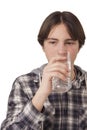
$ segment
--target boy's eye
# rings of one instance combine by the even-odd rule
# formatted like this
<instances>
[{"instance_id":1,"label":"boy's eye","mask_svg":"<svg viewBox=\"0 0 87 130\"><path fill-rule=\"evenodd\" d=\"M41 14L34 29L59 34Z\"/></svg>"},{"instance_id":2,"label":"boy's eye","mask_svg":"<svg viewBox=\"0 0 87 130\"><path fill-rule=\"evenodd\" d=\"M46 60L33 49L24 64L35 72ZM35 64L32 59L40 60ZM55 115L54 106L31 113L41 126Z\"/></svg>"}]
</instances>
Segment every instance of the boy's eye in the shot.
<instances>
[{"instance_id":1,"label":"boy's eye","mask_svg":"<svg viewBox=\"0 0 87 130\"><path fill-rule=\"evenodd\" d=\"M54 41L49 41L50 44L56 44L58 42Z\"/></svg>"},{"instance_id":2,"label":"boy's eye","mask_svg":"<svg viewBox=\"0 0 87 130\"><path fill-rule=\"evenodd\" d=\"M75 43L73 41L71 42L65 42L65 44L71 45Z\"/></svg>"},{"instance_id":3,"label":"boy's eye","mask_svg":"<svg viewBox=\"0 0 87 130\"><path fill-rule=\"evenodd\" d=\"M66 44L72 44L72 42L66 42Z\"/></svg>"},{"instance_id":4,"label":"boy's eye","mask_svg":"<svg viewBox=\"0 0 87 130\"><path fill-rule=\"evenodd\" d=\"M55 44L55 42L53 41L49 42L52 44Z\"/></svg>"}]
</instances>

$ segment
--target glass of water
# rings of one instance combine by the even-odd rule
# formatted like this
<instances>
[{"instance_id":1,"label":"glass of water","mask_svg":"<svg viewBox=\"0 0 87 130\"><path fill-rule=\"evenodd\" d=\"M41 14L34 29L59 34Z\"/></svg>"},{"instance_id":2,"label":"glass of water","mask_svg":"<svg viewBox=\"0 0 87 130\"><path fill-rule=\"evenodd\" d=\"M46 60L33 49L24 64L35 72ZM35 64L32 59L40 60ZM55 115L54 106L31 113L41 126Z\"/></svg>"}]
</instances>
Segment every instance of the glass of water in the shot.
<instances>
[{"instance_id":1,"label":"glass of water","mask_svg":"<svg viewBox=\"0 0 87 130\"><path fill-rule=\"evenodd\" d=\"M69 91L70 90L72 86L71 79L71 61L70 52L67 52L67 61L66 62L68 66L69 70L69 71L66 81L64 81L60 79L57 77L53 77L52 80L52 86L53 92L59 93L63 93Z\"/></svg>"}]
</instances>

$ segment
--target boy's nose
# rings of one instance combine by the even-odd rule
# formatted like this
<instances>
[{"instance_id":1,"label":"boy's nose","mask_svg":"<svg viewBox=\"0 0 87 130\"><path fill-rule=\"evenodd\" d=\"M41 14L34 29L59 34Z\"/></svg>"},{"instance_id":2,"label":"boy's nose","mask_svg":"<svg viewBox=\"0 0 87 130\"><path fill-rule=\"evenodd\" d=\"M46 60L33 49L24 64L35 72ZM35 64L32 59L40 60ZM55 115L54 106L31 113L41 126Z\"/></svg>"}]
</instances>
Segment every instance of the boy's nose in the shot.
<instances>
[{"instance_id":1,"label":"boy's nose","mask_svg":"<svg viewBox=\"0 0 87 130\"><path fill-rule=\"evenodd\" d=\"M59 44L57 50L58 48L57 52L58 50L58 54L65 55L67 52L66 46L63 44Z\"/></svg>"}]
</instances>

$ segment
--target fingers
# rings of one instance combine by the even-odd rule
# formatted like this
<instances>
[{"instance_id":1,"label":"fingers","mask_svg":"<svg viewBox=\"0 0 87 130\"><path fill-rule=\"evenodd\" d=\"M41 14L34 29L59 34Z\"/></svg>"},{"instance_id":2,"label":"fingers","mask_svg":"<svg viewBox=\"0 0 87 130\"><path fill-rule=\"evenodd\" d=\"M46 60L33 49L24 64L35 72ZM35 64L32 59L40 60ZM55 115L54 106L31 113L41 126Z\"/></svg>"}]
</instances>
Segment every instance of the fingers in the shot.
<instances>
[{"instance_id":1,"label":"fingers","mask_svg":"<svg viewBox=\"0 0 87 130\"><path fill-rule=\"evenodd\" d=\"M50 61L49 60L49 64L50 64L54 63L58 61L59 63L59 61L62 62L60 61L65 62L66 62L67 58L68 57L64 56L59 55L59 56L52 57Z\"/></svg>"},{"instance_id":2,"label":"fingers","mask_svg":"<svg viewBox=\"0 0 87 130\"><path fill-rule=\"evenodd\" d=\"M47 78L48 76L50 81L53 77L57 77L63 80L66 80L68 75L68 71L62 69L60 70L54 69L51 69L47 70L46 72L46 70L42 73L44 74L45 72L45 77Z\"/></svg>"},{"instance_id":3,"label":"fingers","mask_svg":"<svg viewBox=\"0 0 87 130\"><path fill-rule=\"evenodd\" d=\"M51 72L59 72L64 73L68 72L68 69L66 64L59 63L55 63L51 65L49 65L45 68L46 70L44 71Z\"/></svg>"},{"instance_id":4,"label":"fingers","mask_svg":"<svg viewBox=\"0 0 87 130\"><path fill-rule=\"evenodd\" d=\"M48 62L48 64L44 69L43 73L47 74L46 75L47 78L49 75L50 80L52 77L57 77L63 79L61 80L66 80L66 79L68 75L68 68L66 64L62 63L59 61L60 62L56 61L58 62L52 63L50 61L50 65Z\"/></svg>"}]
</instances>

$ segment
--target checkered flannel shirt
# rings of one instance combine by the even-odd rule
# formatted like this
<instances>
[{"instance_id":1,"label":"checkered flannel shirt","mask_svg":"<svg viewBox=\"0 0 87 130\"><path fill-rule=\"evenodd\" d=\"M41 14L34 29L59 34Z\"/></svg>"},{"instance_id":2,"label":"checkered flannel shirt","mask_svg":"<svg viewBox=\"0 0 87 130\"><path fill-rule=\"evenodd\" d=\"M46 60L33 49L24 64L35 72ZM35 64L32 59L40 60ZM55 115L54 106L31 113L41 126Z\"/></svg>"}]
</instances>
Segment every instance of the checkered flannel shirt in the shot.
<instances>
[{"instance_id":1,"label":"checkered flannel shirt","mask_svg":"<svg viewBox=\"0 0 87 130\"><path fill-rule=\"evenodd\" d=\"M51 93L45 102L43 108L41 112L38 111L33 105L31 101L33 97L38 89L39 85L39 72L41 72L43 67L41 67L25 75L23 75L17 78L16 79L13 84L13 86L11 92L9 96L8 105L8 109L6 118L3 122L1 126L1 130L87 130L87 72L83 71L80 67L76 66L75 65L76 73L76 78L73 82L72 80L72 88L67 92L63 94L53 93Z\"/></svg>"}]
</instances>

